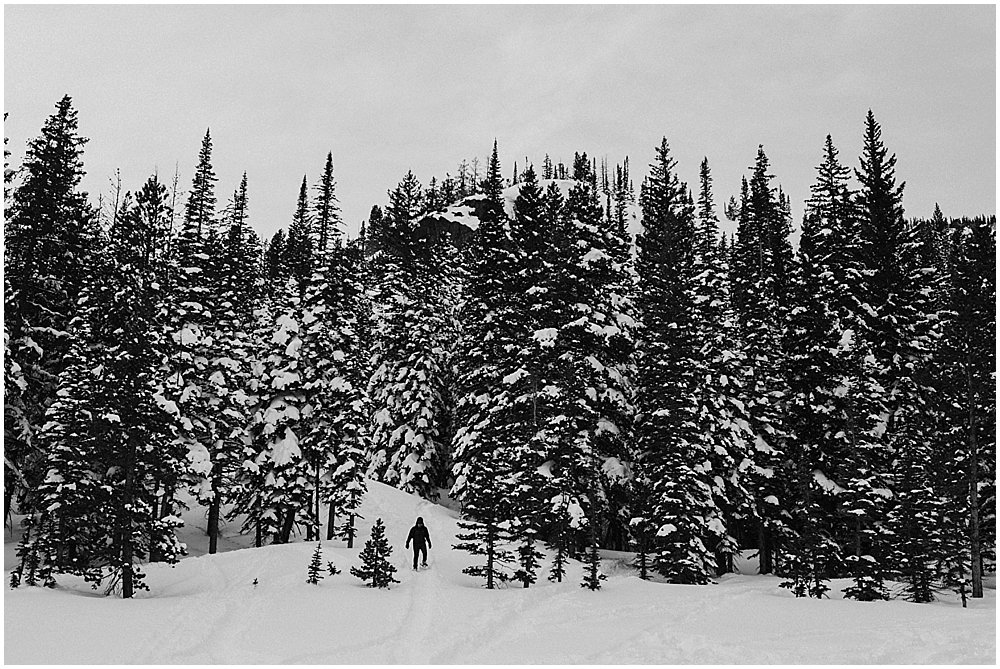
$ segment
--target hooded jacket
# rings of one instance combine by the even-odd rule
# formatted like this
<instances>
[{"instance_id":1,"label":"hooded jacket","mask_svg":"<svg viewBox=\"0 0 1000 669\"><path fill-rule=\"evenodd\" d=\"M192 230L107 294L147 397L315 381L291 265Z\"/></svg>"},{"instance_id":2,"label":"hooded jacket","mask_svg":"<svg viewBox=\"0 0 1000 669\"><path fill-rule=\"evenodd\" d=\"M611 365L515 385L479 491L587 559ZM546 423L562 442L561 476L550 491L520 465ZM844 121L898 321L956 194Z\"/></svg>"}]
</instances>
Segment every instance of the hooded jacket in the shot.
<instances>
[{"instance_id":1,"label":"hooded jacket","mask_svg":"<svg viewBox=\"0 0 1000 669\"><path fill-rule=\"evenodd\" d=\"M428 548L432 546L427 527L423 523L422 518L418 518L417 523L410 531L406 541L406 547L408 548L412 540L415 547L422 547L426 544Z\"/></svg>"}]
</instances>

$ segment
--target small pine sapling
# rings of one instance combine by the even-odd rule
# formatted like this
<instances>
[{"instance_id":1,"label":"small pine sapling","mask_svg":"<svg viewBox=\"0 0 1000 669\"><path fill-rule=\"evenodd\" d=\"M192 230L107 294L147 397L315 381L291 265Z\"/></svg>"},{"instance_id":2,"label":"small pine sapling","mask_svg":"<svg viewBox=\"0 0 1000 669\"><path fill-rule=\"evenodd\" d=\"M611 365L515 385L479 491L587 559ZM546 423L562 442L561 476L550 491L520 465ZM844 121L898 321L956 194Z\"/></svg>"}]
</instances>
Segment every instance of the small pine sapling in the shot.
<instances>
[{"instance_id":1,"label":"small pine sapling","mask_svg":"<svg viewBox=\"0 0 1000 669\"><path fill-rule=\"evenodd\" d=\"M537 542L536 531L532 529L524 532L521 538L521 542L517 550L519 568L515 571L513 579L522 582L524 589L537 581L537 571L544 556L537 548Z\"/></svg>"},{"instance_id":2,"label":"small pine sapling","mask_svg":"<svg viewBox=\"0 0 1000 669\"><path fill-rule=\"evenodd\" d=\"M327 571L331 576L335 576L343 572L334 565L332 561L327 561Z\"/></svg>"},{"instance_id":3,"label":"small pine sapling","mask_svg":"<svg viewBox=\"0 0 1000 669\"><path fill-rule=\"evenodd\" d=\"M890 599L881 569L875 558L869 555L848 556L845 561L852 573L854 584L842 590L845 597L859 601L877 601Z\"/></svg>"},{"instance_id":4,"label":"small pine sapling","mask_svg":"<svg viewBox=\"0 0 1000 669\"><path fill-rule=\"evenodd\" d=\"M596 519L593 518L589 520L590 531L589 534L590 543L587 557L587 564L583 581L580 585L593 591L599 590L601 586L600 582L608 577L600 569L601 561L598 549L596 526Z\"/></svg>"},{"instance_id":5,"label":"small pine sapling","mask_svg":"<svg viewBox=\"0 0 1000 669\"><path fill-rule=\"evenodd\" d=\"M318 542L310 563L308 569L308 574L307 583L309 584L318 585L323 576L321 572L322 562L321 547L321 543Z\"/></svg>"},{"instance_id":6,"label":"small pine sapling","mask_svg":"<svg viewBox=\"0 0 1000 669\"><path fill-rule=\"evenodd\" d=\"M367 587L380 588L389 588L391 583L400 583L391 575L396 571L396 567L390 564L387 559L393 550L385 536L385 527L381 518L378 518L371 531L371 536L360 554L363 565L359 568L353 566L350 570L351 574L366 582Z\"/></svg>"}]
</instances>

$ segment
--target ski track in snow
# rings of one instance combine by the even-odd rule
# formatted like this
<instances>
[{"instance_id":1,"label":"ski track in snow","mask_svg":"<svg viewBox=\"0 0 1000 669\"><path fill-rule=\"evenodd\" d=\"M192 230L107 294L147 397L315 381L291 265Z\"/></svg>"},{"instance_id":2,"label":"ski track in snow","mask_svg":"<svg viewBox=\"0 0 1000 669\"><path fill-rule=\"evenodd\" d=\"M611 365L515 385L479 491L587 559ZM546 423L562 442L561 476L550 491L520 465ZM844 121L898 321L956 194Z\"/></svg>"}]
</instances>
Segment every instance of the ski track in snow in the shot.
<instances>
[{"instance_id":1,"label":"ski track in snow","mask_svg":"<svg viewBox=\"0 0 1000 669\"><path fill-rule=\"evenodd\" d=\"M954 596L931 605L902 602L859 603L839 599L845 580L831 583L831 600L796 599L771 576L726 575L710 586L683 586L643 582L613 554L603 563L610 577L596 594L579 586L584 565L573 562L563 583L548 583L548 560L539 572L537 583L525 590L517 583L489 592L461 570L474 562L468 553L454 550L457 515L452 511L380 484L370 482L354 548L348 550L341 541L323 542L323 562L332 561L344 572L314 585L305 584L307 566L315 544L298 541L287 545L228 550L251 542L234 534L219 541L226 552L204 556L203 525L194 510L185 533L193 555L174 567L149 565L147 582L152 590L130 601L102 597L77 579L61 579L56 591L24 587L5 593L5 663L230 664L801 664L996 663L995 579L985 596L963 611ZM378 517L385 521L398 581L388 590L367 588L349 572ZM430 569L413 572L405 537L417 516L423 516L431 532ZM10 571L16 535L6 537L5 568ZM237 522L226 527L235 534Z\"/></svg>"}]
</instances>

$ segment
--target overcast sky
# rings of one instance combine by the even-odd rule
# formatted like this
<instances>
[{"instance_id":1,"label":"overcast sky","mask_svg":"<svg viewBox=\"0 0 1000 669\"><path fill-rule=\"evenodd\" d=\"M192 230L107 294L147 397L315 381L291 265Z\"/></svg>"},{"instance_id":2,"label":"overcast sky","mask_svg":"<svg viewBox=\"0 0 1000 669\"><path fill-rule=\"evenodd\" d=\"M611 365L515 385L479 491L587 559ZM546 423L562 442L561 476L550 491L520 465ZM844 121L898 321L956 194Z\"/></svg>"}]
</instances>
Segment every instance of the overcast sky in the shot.
<instances>
[{"instance_id":1,"label":"overcast sky","mask_svg":"<svg viewBox=\"0 0 1000 669\"><path fill-rule=\"evenodd\" d=\"M487 158L496 137L506 178L526 156L539 167L545 154L569 164L575 150L616 163L629 155L637 188L662 136L668 137L683 179L694 185L700 160L707 155L713 170L718 204L734 195L763 143L776 179L791 197L797 224L828 132L848 166L858 166L865 113L870 107L882 125L884 142L898 157L897 176L907 182L904 204L908 216L930 216L937 201L947 216L996 213L996 6L336 6L102 6L4 5L4 89L5 131L15 166L62 94L69 93L79 111L80 132L87 137L85 190L108 193L110 176L120 167L125 188L135 190L156 169L166 181L178 166L182 188L189 189L202 136L211 127L219 204L225 204L247 171L252 225L267 236L290 222L302 176L315 183L331 150L344 219L352 231L410 168L422 182L455 171L461 159Z\"/></svg>"}]
</instances>

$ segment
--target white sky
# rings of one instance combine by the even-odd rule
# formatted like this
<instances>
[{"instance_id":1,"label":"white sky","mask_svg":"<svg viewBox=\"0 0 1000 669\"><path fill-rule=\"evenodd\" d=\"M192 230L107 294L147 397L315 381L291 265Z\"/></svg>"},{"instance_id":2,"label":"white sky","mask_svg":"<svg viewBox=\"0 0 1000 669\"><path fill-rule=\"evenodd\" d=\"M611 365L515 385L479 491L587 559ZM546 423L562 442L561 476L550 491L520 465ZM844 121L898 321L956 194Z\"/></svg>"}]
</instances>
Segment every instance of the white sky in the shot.
<instances>
[{"instance_id":1,"label":"white sky","mask_svg":"<svg viewBox=\"0 0 1000 669\"><path fill-rule=\"evenodd\" d=\"M545 153L570 165L575 150L616 163L629 155L637 188L662 136L670 141L682 178L695 185L699 161L707 155L713 170L718 205L736 193L762 142L778 182L791 197L797 223L829 132L847 165L857 167L866 111L873 109L889 150L898 156L897 176L907 182L904 203L909 216L930 216L937 201L947 217L996 213L996 6L466 6L4 5L4 126L15 167L64 92L73 97L87 145L85 190L106 193L115 167L121 168L124 187L135 191L155 169L166 182L178 165L182 189L189 188L203 133L211 127L219 204L227 202L244 171L248 172L251 223L266 236L290 222L303 173L315 184L329 150L333 152L343 216L352 232L410 168L425 185L432 175L455 174L461 158L486 160L496 137L506 178L527 157L539 167Z\"/></svg>"}]
</instances>

